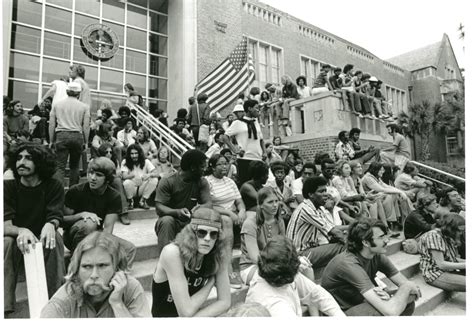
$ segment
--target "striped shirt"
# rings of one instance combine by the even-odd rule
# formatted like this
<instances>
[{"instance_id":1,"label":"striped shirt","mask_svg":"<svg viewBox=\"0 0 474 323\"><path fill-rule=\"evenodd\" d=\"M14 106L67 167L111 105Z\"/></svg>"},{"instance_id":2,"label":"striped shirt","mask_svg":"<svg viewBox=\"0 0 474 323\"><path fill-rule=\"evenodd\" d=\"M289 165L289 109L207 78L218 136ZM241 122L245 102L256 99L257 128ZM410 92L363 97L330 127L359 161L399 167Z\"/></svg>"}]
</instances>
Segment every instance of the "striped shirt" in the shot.
<instances>
[{"instance_id":1,"label":"striped shirt","mask_svg":"<svg viewBox=\"0 0 474 323\"><path fill-rule=\"evenodd\" d=\"M445 272L439 268L432 256L431 251L433 250L442 252L444 260L450 262L458 262L457 258L458 254L454 240L448 237L443 236L440 229L437 228L427 232L421 236L418 242L418 247L420 254L420 269L426 282L432 282Z\"/></svg>"},{"instance_id":2,"label":"striped shirt","mask_svg":"<svg viewBox=\"0 0 474 323\"><path fill-rule=\"evenodd\" d=\"M211 175L205 177L209 184L210 188L211 199L214 206L219 206L225 209L230 210L236 210L234 204L236 199L241 199L241 195L237 187L237 186L233 180L225 176L221 180Z\"/></svg>"},{"instance_id":3,"label":"striped shirt","mask_svg":"<svg viewBox=\"0 0 474 323\"><path fill-rule=\"evenodd\" d=\"M323 237L329 241L329 232L333 229L334 225L328 220L333 218L331 214L323 207L316 209L311 200L305 199L295 210L292 215L288 225L286 236L292 240L298 252L301 252L307 249L319 246L318 241L322 240ZM320 239L319 235L323 235Z\"/></svg>"}]
</instances>

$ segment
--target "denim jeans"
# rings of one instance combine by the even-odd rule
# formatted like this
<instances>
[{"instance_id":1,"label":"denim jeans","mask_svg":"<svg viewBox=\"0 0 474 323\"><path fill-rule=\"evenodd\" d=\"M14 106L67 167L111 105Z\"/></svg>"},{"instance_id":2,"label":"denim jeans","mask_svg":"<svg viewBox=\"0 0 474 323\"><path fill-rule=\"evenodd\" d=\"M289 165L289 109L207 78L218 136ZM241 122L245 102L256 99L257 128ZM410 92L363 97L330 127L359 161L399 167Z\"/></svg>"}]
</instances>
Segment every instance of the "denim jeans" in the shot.
<instances>
[{"instance_id":1,"label":"denim jeans","mask_svg":"<svg viewBox=\"0 0 474 323\"><path fill-rule=\"evenodd\" d=\"M16 239L9 236L4 236L4 311L7 312L13 311L16 299L15 292L18 274L23 265L23 255L17 246ZM64 282L64 277L66 273L64 258L64 246L62 236L56 231L55 242L56 240L56 247L52 249L43 248L45 269L48 292L48 296L50 299Z\"/></svg>"},{"instance_id":2,"label":"denim jeans","mask_svg":"<svg viewBox=\"0 0 474 323\"><path fill-rule=\"evenodd\" d=\"M158 255L160 255L163 248L173 240L174 240L176 236L190 221L186 221L169 216L160 216L155 225L155 232L157 236L158 240Z\"/></svg>"},{"instance_id":3,"label":"denim jeans","mask_svg":"<svg viewBox=\"0 0 474 323\"><path fill-rule=\"evenodd\" d=\"M84 141L83 134L79 132L69 132L61 131L56 133L56 138L55 147L58 163L58 167L56 177L65 184L64 180L67 161L69 156L69 167L70 171L69 176L69 187L79 182L79 163L83 149Z\"/></svg>"}]
</instances>

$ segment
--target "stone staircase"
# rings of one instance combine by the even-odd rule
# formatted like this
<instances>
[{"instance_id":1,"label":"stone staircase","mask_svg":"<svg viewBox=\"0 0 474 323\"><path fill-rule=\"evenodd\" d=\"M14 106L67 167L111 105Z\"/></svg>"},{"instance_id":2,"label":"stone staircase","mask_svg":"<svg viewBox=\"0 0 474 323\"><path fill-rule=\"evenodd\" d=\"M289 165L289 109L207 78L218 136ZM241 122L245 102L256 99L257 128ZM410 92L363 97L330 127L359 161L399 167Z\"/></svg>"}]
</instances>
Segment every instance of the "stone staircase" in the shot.
<instances>
[{"instance_id":1,"label":"stone staircase","mask_svg":"<svg viewBox=\"0 0 474 323\"><path fill-rule=\"evenodd\" d=\"M133 223L127 226L117 222L114 228L114 234L120 237L128 240L135 244L137 251L134 265L131 274L139 280L145 290L151 307L151 293L152 277L157 261L158 255L156 251L157 239L154 230L155 223L157 218L154 207L148 210L136 209L129 211L129 217ZM420 286L423 297L416 302L415 315L443 315L438 311L434 311L441 303L446 309L450 307L449 302L451 295L443 290L427 285L424 281L419 271L419 256L407 254L401 250L401 243L404 239L400 238L392 238L389 245L387 254L398 269L408 278L415 281ZM26 286L25 282L20 282L17 287L17 311L6 318L25 318L29 317L26 293ZM232 306L244 302L248 288L245 286L240 289L232 289ZM233 265L234 269L238 269L240 253L240 249L233 249ZM456 301L457 314L461 312L463 307L465 315L465 298L460 300L458 295ZM216 292L214 288L209 296L208 303L216 298ZM381 277L383 281L387 284L389 288L397 288L391 282L387 282L386 278ZM315 272L316 283L319 283L321 278L321 272ZM460 293L453 293L456 295Z\"/></svg>"}]
</instances>

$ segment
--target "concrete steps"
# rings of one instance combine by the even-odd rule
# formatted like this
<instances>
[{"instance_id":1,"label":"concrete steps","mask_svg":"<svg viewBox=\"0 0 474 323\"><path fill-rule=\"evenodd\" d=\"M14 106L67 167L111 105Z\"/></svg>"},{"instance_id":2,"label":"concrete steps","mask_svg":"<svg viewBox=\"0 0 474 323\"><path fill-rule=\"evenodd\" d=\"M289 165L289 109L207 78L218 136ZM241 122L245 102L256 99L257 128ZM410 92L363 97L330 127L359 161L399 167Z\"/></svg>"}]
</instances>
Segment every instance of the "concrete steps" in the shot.
<instances>
[{"instance_id":1,"label":"concrete steps","mask_svg":"<svg viewBox=\"0 0 474 323\"><path fill-rule=\"evenodd\" d=\"M157 248L156 249L157 240L154 229L157 218L154 207L148 210L136 209L129 211L129 216L131 220L131 224L127 226L117 222L114 228L114 234L130 241L137 247L137 253L131 274L139 280L146 292L151 304L151 288L153 273L158 259ZM403 240L403 236L390 239L387 254L398 269L407 277L416 281L422 290L423 297L416 304L415 315L422 315L430 312L438 305L446 301L451 295L439 289L427 285L419 273L419 255L412 255L404 253L401 249L401 244ZM17 285L17 311L7 318L28 318L28 311L25 282L22 282ZM232 289L232 305L244 302L247 293L248 287L245 286L241 289ZM240 249L234 249L232 258L233 268L238 271L239 265ZM216 291L213 289L207 302L212 302L216 297ZM316 282L319 283L323 271L315 272ZM388 287L396 289L396 286L391 286L387 283ZM384 278L383 281L388 282Z\"/></svg>"}]
</instances>

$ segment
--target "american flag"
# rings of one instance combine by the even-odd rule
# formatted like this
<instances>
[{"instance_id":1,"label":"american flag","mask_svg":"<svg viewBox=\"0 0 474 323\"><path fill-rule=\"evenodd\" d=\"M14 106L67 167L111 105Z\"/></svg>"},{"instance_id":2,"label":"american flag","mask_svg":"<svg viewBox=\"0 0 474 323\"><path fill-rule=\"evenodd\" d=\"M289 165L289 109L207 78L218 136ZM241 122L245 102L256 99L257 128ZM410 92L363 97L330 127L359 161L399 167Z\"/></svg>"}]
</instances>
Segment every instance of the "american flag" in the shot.
<instances>
[{"instance_id":1,"label":"american flag","mask_svg":"<svg viewBox=\"0 0 474 323\"><path fill-rule=\"evenodd\" d=\"M211 113L218 111L230 104L234 100L236 99L239 93L244 91L255 78L255 70L252 58L248 51L247 37L243 37L242 41L239 44L221 64L196 85L196 94L205 93L209 96L207 102L211 109Z\"/></svg>"}]
</instances>

